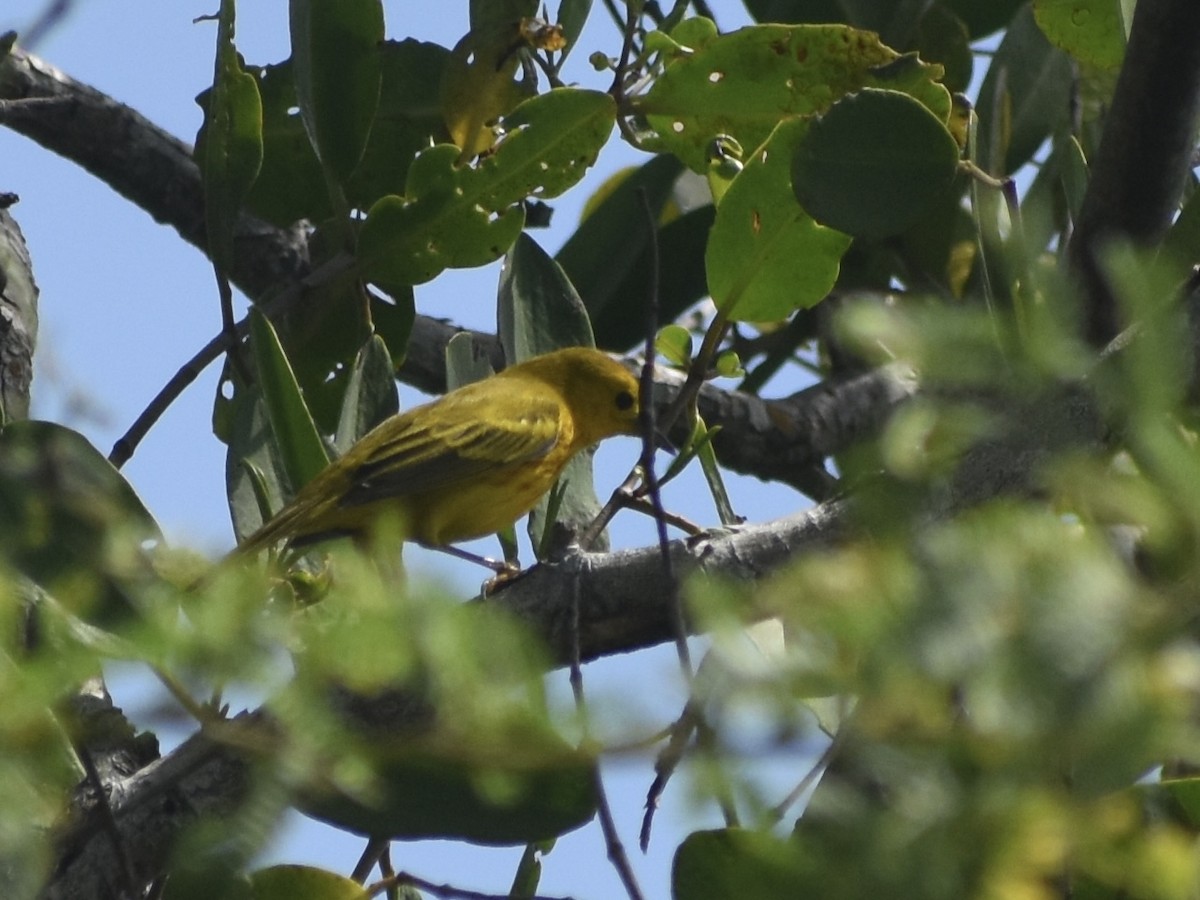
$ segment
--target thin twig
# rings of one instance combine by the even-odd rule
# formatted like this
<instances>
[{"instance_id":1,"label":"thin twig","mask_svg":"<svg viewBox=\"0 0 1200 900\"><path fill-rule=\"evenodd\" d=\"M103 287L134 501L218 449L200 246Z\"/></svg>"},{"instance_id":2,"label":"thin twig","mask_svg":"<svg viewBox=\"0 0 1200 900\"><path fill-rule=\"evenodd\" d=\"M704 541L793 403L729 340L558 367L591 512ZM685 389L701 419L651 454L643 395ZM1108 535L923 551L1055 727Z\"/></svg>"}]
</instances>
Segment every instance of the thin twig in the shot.
<instances>
[{"instance_id":1,"label":"thin twig","mask_svg":"<svg viewBox=\"0 0 1200 900\"><path fill-rule=\"evenodd\" d=\"M594 787L597 799L597 812L605 842L607 855L625 888L630 900L643 900L643 896L618 833L604 786L598 760L594 770ZM581 654L581 648L579 639L581 574L586 565L586 557L577 557L582 560L581 570L573 581L572 601L570 610L572 641L569 677L575 702L583 723L585 742L587 737L586 700L583 684Z\"/></svg>"},{"instance_id":2,"label":"thin twig","mask_svg":"<svg viewBox=\"0 0 1200 900\"><path fill-rule=\"evenodd\" d=\"M137 447L157 421L190 384L196 380L204 369L223 354L235 348L248 332L248 320L244 318L236 324L231 334L224 329L207 343L172 376L121 438L114 445L109 455L109 462L119 469L131 458ZM299 300L311 289L348 271L354 260L344 254L335 257L305 277L260 305L267 317L276 317Z\"/></svg>"},{"instance_id":3,"label":"thin twig","mask_svg":"<svg viewBox=\"0 0 1200 900\"><path fill-rule=\"evenodd\" d=\"M641 374L639 389L641 401L640 411L643 445L639 465L653 511L665 579L672 587L673 601L672 605L676 650L685 680L690 684L693 674L690 652L687 642L688 632L682 609L670 549L665 510L654 465L658 428L653 400L655 343L659 322L659 294L660 264L655 219L645 189L639 189L639 195L649 233L649 301L647 310L645 344L645 359Z\"/></svg>"},{"instance_id":4,"label":"thin twig","mask_svg":"<svg viewBox=\"0 0 1200 900\"><path fill-rule=\"evenodd\" d=\"M365 892L368 897L372 897L394 888L410 886L439 897L452 898L456 900L506 900L509 894L494 894L455 887L447 884L438 884L401 871L387 877L366 887ZM527 900L573 900L569 897L551 897L543 895L533 895Z\"/></svg>"},{"instance_id":5,"label":"thin twig","mask_svg":"<svg viewBox=\"0 0 1200 900\"><path fill-rule=\"evenodd\" d=\"M359 860L350 876L352 880L360 884L365 884L367 878L374 867L379 864L388 849L390 842L388 838L370 837Z\"/></svg>"},{"instance_id":6,"label":"thin twig","mask_svg":"<svg viewBox=\"0 0 1200 900\"><path fill-rule=\"evenodd\" d=\"M840 737L842 733L840 730L830 742L817 760L797 785L777 804L770 810L769 823L778 823L786 814L789 808L797 802L820 776L832 760L839 748L841 743Z\"/></svg>"},{"instance_id":7,"label":"thin twig","mask_svg":"<svg viewBox=\"0 0 1200 900\"><path fill-rule=\"evenodd\" d=\"M645 809L639 839L639 843L643 853L648 849L654 816L658 808L661 796L683 757L697 723L699 711L694 698L686 703L679 717L668 729L669 739L667 745L658 756L655 762L655 777L648 791L644 805Z\"/></svg>"}]
</instances>

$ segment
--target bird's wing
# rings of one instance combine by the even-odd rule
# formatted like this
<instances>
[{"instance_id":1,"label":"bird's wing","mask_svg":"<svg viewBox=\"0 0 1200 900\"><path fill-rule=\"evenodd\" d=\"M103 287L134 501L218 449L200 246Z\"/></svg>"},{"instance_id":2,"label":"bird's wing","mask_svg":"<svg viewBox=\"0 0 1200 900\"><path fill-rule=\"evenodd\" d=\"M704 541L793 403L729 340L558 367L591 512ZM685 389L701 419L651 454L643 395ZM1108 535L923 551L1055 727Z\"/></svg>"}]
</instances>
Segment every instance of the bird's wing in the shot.
<instances>
[{"instance_id":1,"label":"bird's wing","mask_svg":"<svg viewBox=\"0 0 1200 900\"><path fill-rule=\"evenodd\" d=\"M457 409L454 418L434 416L414 420L410 426L381 442L367 459L350 472L351 482L340 503L345 507L457 485L490 470L540 459L558 443L562 409L555 401L489 397L487 401Z\"/></svg>"}]
</instances>

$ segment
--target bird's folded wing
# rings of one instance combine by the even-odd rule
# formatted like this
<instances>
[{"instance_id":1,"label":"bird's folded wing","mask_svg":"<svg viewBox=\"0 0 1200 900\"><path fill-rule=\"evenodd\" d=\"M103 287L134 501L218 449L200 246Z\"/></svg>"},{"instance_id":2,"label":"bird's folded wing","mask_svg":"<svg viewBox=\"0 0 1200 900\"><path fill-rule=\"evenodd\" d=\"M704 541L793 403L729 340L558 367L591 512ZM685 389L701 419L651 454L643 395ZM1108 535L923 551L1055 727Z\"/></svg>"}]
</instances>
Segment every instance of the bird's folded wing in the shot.
<instances>
[{"instance_id":1,"label":"bird's folded wing","mask_svg":"<svg viewBox=\"0 0 1200 900\"><path fill-rule=\"evenodd\" d=\"M453 421L435 418L412 426L382 442L365 461L352 471L350 484L341 501L342 506L355 506L387 498L440 489L465 482L490 470L502 469L538 459L548 454L560 438L560 405L552 401L525 401L510 411L506 401L493 402L469 415L457 416Z\"/></svg>"}]
</instances>

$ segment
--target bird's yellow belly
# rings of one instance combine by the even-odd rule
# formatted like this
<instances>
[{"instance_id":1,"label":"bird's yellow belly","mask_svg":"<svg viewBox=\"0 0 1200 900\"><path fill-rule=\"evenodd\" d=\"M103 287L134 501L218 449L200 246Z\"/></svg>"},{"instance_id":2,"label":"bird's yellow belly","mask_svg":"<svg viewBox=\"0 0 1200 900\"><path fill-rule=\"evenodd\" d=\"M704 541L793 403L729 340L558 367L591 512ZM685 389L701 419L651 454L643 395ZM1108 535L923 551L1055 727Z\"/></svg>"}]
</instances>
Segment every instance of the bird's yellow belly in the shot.
<instances>
[{"instance_id":1,"label":"bird's yellow belly","mask_svg":"<svg viewBox=\"0 0 1200 900\"><path fill-rule=\"evenodd\" d=\"M484 480L415 495L408 498L408 536L413 540L432 545L445 545L488 535L505 528L527 512L553 484L558 468L542 466L532 470L499 472Z\"/></svg>"}]
</instances>

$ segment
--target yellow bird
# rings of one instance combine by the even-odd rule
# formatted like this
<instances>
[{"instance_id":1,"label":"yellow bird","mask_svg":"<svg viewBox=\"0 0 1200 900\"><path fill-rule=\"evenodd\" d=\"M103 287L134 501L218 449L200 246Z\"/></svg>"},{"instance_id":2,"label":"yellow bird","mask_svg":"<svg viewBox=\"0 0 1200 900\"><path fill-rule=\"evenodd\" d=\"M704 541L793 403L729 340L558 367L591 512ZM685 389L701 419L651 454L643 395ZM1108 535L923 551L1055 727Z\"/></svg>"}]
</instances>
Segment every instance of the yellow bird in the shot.
<instances>
[{"instance_id":1,"label":"yellow bird","mask_svg":"<svg viewBox=\"0 0 1200 900\"><path fill-rule=\"evenodd\" d=\"M432 402L393 416L373 429L299 491L292 502L239 545L237 555L250 554L283 540L295 545L364 532L384 509L399 514L407 539L432 546L442 546L490 534L512 524L548 491L575 453L610 436L638 433L638 382L626 368L602 352L584 347L555 351L506 368L498 374L457 389Z\"/></svg>"}]
</instances>

